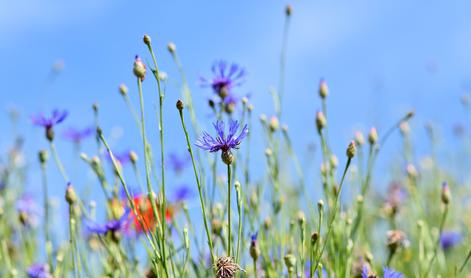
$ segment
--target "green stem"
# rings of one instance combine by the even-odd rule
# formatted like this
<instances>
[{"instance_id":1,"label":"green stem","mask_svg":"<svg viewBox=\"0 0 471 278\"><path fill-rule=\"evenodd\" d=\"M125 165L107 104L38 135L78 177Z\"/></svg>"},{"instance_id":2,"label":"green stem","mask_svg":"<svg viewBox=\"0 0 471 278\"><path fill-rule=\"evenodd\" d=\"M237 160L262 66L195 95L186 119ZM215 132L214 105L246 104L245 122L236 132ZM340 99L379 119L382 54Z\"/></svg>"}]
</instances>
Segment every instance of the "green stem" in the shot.
<instances>
[{"instance_id":1,"label":"green stem","mask_svg":"<svg viewBox=\"0 0 471 278\"><path fill-rule=\"evenodd\" d=\"M241 186L237 186L239 187L236 187L238 215L238 234L237 243L236 258L236 262L239 262L240 251L241 247L242 227L242 211L243 201L241 189Z\"/></svg>"},{"instance_id":2,"label":"green stem","mask_svg":"<svg viewBox=\"0 0 471 278\"><path fill-rule=\"evenodd\" d=\"M433 255L430 261L426 272L425 273L424 277L428 277L429 274L432 268L434 261L436 258L440 244L440 237L443 231L446 220L448 213L448 211L449 207L447 203L443 212L439 228L439 232L437 240L433 253Z\"/></svg>"},{"instance_id":3,"label":"green stem","mask_svg":"<svg viewBox=\"0 0 471 278\"><path fill-rule=\"evenodd\" d=\"M231 211L231 166L229 163L227 166L227 185L228 183L227 191L228 189L227 195L228 193L227 197L228 219L228 256L231 256Z\"/></svg>"},{"instance_id":4,"label":"green stem","mask_svg":"<svg viewBox=\"0 0 471 278\"><path fill-rule=\"evenodd\" d=\"M56 164L58 168L66 183L69 182L69 179L64 167L59 157L54 144L53 141L50 141L50 149Z\"/></svg>"},{"instance_id":5,"label":"green stem","mask_svg":"<svg viewBox=\"0 0 471 278\"><path fill-rule=\"evenodd\" d=\"M337 209L341 192L346 174L348 169L351 162L351 158L349 157L346 164L341 180L338 193L336 194L333 211L332 209L331 214L332 215L328 224L328 228L326 236L320 252L317 256L315 262L314 270L313 272L315 273L318 267L319 262L322 256L326 246L329 239L330 234L332 230L334 220L335 220L337 213Z\"/></svg>"},{"instance_id":6,"label":"green stem","mask_svg":"<svg viewBox=\"0 0 471 278\"><path fill-rule=\"evenodd\" d=\"M44 226L45 246L49 267L52 273L53 271L53 265L51 253L52 249L48 246L50 243L50 236L49 229L50 221L49 210L49 206L48 201L49 203L48 190L48 186L46 170L46 165L45 163L41 163L42 180L43 188L43 203L45 215L44 214L45 219Z\"/></svg>"},{"instance_id":7,"label":"green stem","mask_svg":"<svg viewBox=\"0 0 471 278\"><path fill-rule=\"evenodd\" d=\"M189 138L188 132L185 124L182 110L179 110L180 119L185 136L188 150L190 154L192 162L193 169L198 189L199 196L203 219L204 224L211 256L213 266L216 261L214 256L213 249L213 245L206 214L206 210L204 202L202 189L200 181L198 174L197 168L193 152Z\"/></svg>"}]
</instances>

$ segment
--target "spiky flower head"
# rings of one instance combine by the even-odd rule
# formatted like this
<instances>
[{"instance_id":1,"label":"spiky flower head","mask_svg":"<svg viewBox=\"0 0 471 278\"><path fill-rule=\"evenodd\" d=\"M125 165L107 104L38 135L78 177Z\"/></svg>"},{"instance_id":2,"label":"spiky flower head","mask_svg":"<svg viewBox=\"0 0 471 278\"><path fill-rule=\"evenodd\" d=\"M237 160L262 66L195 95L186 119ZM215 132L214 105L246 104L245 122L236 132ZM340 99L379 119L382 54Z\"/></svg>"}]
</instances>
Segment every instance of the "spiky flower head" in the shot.
<instances>
[{"instance_id":1,"label":"spiky flower head","mask_svg":"<svg viewBox=\"0 0 471 278\"><path fill-rule=\"evenodd\" d=\"M219 278L231 278L235 277L235 274L240 271L244 271L233 259L232 257L224 256L218 258L214 267L215 267L216 271L216 277Z\"/></svg>"},{"instance_id":2,"label":"spiky flower head","mask_svg":"<svg viewBox=\"0 0 471 278\"><path fill-rule=\"evenodd\" d=\"M75 143L79 143L86 138L90 136L94 133L94 128L90 127L86 127L82 129L72 128L74 127L69 127L68 129L64 131L63 136L66 139Z\"/></svg>"},{"instance_id":3,"label":"spiky flower head","mask_svg":"<svg viewBox=\"0 0 471 278\"><path fill-rule=\"evenodd\" d=\"M452 231L444 231L440 236L440 245L443 250L446 251L450 250L453 247L457 245L462 241L463 237L461 233L460 232Z\"/></svg>"},{"instance_id":4,"label":"spiky flower head","mask_svg":"<svg viewBox=\"0 0 471 278\"><path fill-rule=\"evenodd\" d=\"M64 121L68 114L69 113L65 110L60 110L54 109L56 110L53 110L50 117L45 116L43 113L31 116L31 120L33 124L33 125L40 126L45 128L46 136L46 138L51 142L54 138L54 134L53 127L58 124Z\"/></svg>"},{"instance_id":5,"label":"spiky flower head","mask_svg":"<svg viewBox=\"0 0 471 278\"><path fill-rule=\"evenodd\" d=\"M239 129L239 125L238 121L233 121L231 120L229 124L229 131L226 137L225 132L225 125L223 121L218 121L215 123L213 125L217 133L217 137L212 137L209 133L203 132L202 136L196 141L195 145L204 150L211 152L216 152L220 150L222 151L221 156L223 162L229 165L233 162L233 157L230 149L238 149L239 146L248 133L248 128L246 124L237 136L236 134Z\"/></svg>"},{"instance_id":6,"label":"spiky flower head","mask_svg":"<svg viewBox=\"0 0 471 278\"><path fill-rule=\"evenodd\" d=\"M51 278L52 276L50 273L49 266L46 264L36 263L32 265L27 269L27 274L29 278Z\"/></svg>"},{"instance_id":7,"label":"spiky flower head","mask_svg":"<svg viewBox=\"0 0 471 278\"><path fill-rule=\"evenodd\" d=\"M234 63L229 64L223 60L218 61L214 62L211 69L213 73L213 78L209 79L202 77L200 79L201 86L206 87L211 87L215 93L219 95L223 99L230 94L233 88L241 85L244 81L246 74L245 69Z\"/></svg>"}]
</instances>

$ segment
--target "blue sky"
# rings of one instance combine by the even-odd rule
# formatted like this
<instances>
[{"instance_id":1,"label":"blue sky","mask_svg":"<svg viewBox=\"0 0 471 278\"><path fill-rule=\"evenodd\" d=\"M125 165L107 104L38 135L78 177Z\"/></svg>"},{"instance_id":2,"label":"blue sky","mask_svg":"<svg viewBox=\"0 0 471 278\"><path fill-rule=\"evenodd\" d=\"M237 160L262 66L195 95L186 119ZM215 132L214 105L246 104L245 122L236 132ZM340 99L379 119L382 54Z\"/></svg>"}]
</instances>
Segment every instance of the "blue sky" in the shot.
<instances>
[{"instance_id":1,"label":"blue sky","mask_svg":"<svg viewBox=\"0 0 471 278\"><path fill-rule=\"evenodd\" d=\"M4 1L0 2L0 59L3 65L0 69L0 108L17 107L22 114L21 129L26 134L26 147L31 153L47 146L41 131L32 128L28 121L28 115L58 107L70 110L70 116L64 125L85 126L94 122L90 106L96 101L100 104L102 125L108 136L114 131L113 146L118 150L132 148L141 151L137 130L117 90L118 84L126 82L136 105L136 86L131 72L134 54L149 58L141 40L144 33L150 34L158 54L160 68L169 74L166 101L167 141L169 150L182 150L183 143L174 108L179 92L177 71L165 47L170 40L174 42L186 71L201 120L209 126L210 120L205 103L211 92L197 85L198 76L207 74L214 59L226 59L243 65L249 73L247 81L238 91L251 94L256 116L262 113L273 114L271 98L268 88L277 84L285 1L141 1L137 4L130 1L85 0L67 4L62 1ZM426 151L424 123L432 120L440 127L445 148L457 143L450 134L455 123L467 123L466 115L459 102L459 97L471 90L471 21L469 14L471 3L467 1L365 1L291 1L294 9L289 37L285 98L285 121L289 126L298 152L302 152L308 143L317 141L314 126L315 111L321 107L316 93L319 79L324 77L329 85L329 122L332 144L342 161L344 149L356 129L367 131L371 125L377 126L380 133L412 107L418 115L412 123L415 141L422 153ZM157 127L154 115L156 100L155 83L149 78L144 85L146 96L150 135L156 140ZM46 86L52 63L62 59L66 67L53 82ZM73 167L71 146L61 141L59 147L69 168ZM397 134L385 148L385 154L392 154L399 145ZM38 174L35 156L31 156L33 174L30 181L33 188ZM263 162L263 141L257 140L254 146ZM0 136L0 146L8 146L8 132ZM9 126L7 117L4 112L0 117L0 127ZM83 150L91 153L94 145L91 141ZM59 184L56 195L61 195L62 189Z\"/></svg>"}]
</instances>

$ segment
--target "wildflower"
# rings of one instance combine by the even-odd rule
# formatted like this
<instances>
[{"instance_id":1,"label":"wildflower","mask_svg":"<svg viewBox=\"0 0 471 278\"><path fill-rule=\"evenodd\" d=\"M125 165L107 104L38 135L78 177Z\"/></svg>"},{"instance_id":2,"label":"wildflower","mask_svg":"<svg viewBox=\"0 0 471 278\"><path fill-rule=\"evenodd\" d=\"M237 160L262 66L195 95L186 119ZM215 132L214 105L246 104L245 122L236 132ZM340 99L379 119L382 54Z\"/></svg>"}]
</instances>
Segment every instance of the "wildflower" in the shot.
<instances>
[{"instance_id":1,"label":"wildflower","mask_svg":"<svg viewBox=\"0 0 471 278\"><path fill-rule=\"evenodd\" d=\"M168 165L176 174L180 174L189 164L191 162L191 158L188 153L186 153L181 156L180 156L176 153L170 153L168 156L167 161Z\"/></svg>"},{"instance_id":2,"label":"wildflower","mask_svg":"<svg viewBox=\"0 0 471 278\"><path fill-rule=\"evenodd\" d=\"M235 263L232 257L228 257L224 256L219 258L218 258L214 267L215 267L216 271L216 277L219 278L231 278L235 277L235 274L240 271L244 271L243 270L236 262Z\"/></svg>"},{"instance_id":3,"label":"wildflower","mask_svg":"<svg viewBox=\"0 0 471 278\"><path fill-rule=\"evenodd\" d=\"M356 153L356 146L355 141L351 141L347 148L346 153L347 157L350 159L354 157Z\"/></svg>"},{"instance_id":4,"label":"wildflower","mask_svg":"<svg viewBox=\"0 0 471 278\"><path fill-rule=\"evenodd\" d=\"M158 222L153 212L151 200L147 196L143 195L138 195L133 198L133 203L136 208L137 216L132 210L130 213L130 217L133 221L134 227L137 233L140 233L144 231L148 231L152 229L156 226ZM166 206L165 219L168 223L172 218L174 214L175 207L169 204ZM160 212L159 204L156 202L157 211ZM140 222L142 222L142 227Z\"/></svg>"},{"instance_id":5,"label":"wildflower","mask_svg":"<svg viewBox=\"0 0 471 278\"><path fill-rule=\"evenodd\" d=\"M124 96L128 93L128 87L124 84L120 84L118 89L119 89L120 94Z\"/></svg>"},{"instance_id":6,"label":"wildflower","mask_svg":"<svg viewBox=\"0 0 471 278\"><path fill-rule=\"evenodd\" d=\"M177 187L173 195L173 199L175 203L181 202L187 199L193 195L193 191L187 186L186 185L182 185L178 187Z\"/></svg>"},{"instance_id":7,"label":"wildflower","mask_svg":"<svg viewBox=\"0 0 471 278\"><path fill-rule=\"evenodd\" d=\"M60 111L56 109L52 111L52 113L50 117L46 117L45 115L41 113L37 115L33 116L31 116L31 120L34 125L44 127L45 129L46 138L51 142L54 138L54 134L53 127L58 124L64 121L68 114L67 110Z\"/></svg>"},{"instance_id":8,"label":"wildflower","mask_svg":"<svg viewBox=\"0 0 471 278\"><path fill-rule=\"evenodd\" d=\"M370 131L368 135L368 142L371 144L369 145L373 145L377 142L378 138L378 134L377 131L375 127L372 127L370 130Z\"/></svg>"},{"instance_id":9,"label":"wildflower","mask_svg":"<svg viewBox=\"0 0 471 278\"><path fill-rule=\"evenodd\" d=\"M46 264L34 263L36 264L31 265L27 270L28 277L31 278L52 278L52 276L49 272L49 266Z\"/></svg>"},{"instance_id":10,"label":"wildflower","mask_svg":"<svg viewBox=\"0 0 471 278\"><path fill-rule=\"evenodd\" d=\"M88 127L83 129L77 129L70 127L63 133L63 137L66 139L71 141L75 143L79 143L84 139L88 137L93 134L94 130L92 127Z\"/></svg>"},{"instance_id":11,"label":"wildflower","mask_svg":"<svg viewBox=\"0 0 471 278\"><path fill-rule=\"evenodd\" d=\"M462 237L461 233L453 231L444 231L440 236L440 245L443 250L447 251L449 250L453 247L457 245L462 241Z\"/></svg>"},{"instance_id":12,"label":"wildflower","mask_svg":"<svg viewBox=\"0 0 471 278\"><path fill-rule=\"evenodd\" d=\"M222 151L221 157L224 163L230 165L233 161L233 157L230 149L237 149L242 141L246 136L248 132L248 128L247 125L244 126L239 134L240 135L235 136L239 128L239 124L238 121L230 121L228 133L226 137L224 131L225 127L224 122L220 121L216 121L213 125L218 135L215 139L205 131L203 134L197 141L195 145L205 150L212 152Z\"/></svg>"},{"instance_id":13,"label":"wildflower","mask_svg":"<svg viewBox=\"0 0 471 278\"><path fill-rule=\"evenodd\" d=\"M383 278L403 278L404 276L399 272L393 270L389 268L385 267L383 271ZM362 274L362 278L373 278L377 277L377 276L373 274L367 265L364 265L363 267Z\"/></svg>"},{"instance_id":14,"label":"wildflower","mask_svg":"<svg viewBox=\"0 0 471 278\"><path fill-rule=\"evenodd\" d=\"M75 204L77 201L77 196L73 187L71 183L68 183L66 189L65 198L68 204L71 205Z\"/></svg>"},{"instance_id":15,"label":"wildflower","mask_svg":"<svg viewBox=\"0 0 471 278\"><path fill-rule=\"evenodd\" d=\"M130 152L131 151L125 151L121 152L113 152L113 156L116 161L119 162L120 166L126 164L131 161ZM106 159L110 162L112 162L112 160L110 155L107 151L105 154Z\"/></svg>"},{"instance_id":16,"label":"wildflower","mask_svg":"<svg viewBox=\"0 0 471 278\"><path fill-rule=\"evenodd\" d=\"M407 193L404 187L400 184L396 182L392 182L389 186L388 191L388 197L385 202L384 207L387 213L393 216L396 215L405 198L407 197Z\"/></svg>"},{"instance_id":17,"label":"wildflower","mask_svg":"<svg viewBox=\"0 0 471 278\"><path fill-rule=\"evenodd\" d=\"M26 226L35 227L38 223L38 219L40 215L39 210L40 212L40 209L37 203L32 196L27 194L23 194L17 201L16 203L16 207L19 214L19 218L21 223Z\"/></svg>"},{"instance_id":18,"label":"wildflower","mask_svg":"<svg viewBox=\"0 0 471 278\"><path fill-rule=\"evenodd\" d=\"M93 233L103 235L109 234L111 235L113 239L119 240L120 234L120 232L124 230L126 227L129 220L130 211L131 210L127 209L126 210L123 214L119 219L116 219L110 220L103 224L101 224L93 222L89 222L87 226L88 230Z\"/></svg>"},{"instance_id":19,"label":"wildflower","mask_svg":"<svg viewBox=\"0 0 471 278\"><path fill-rule=\"evenodd\" d=\"M223 99L230 94L232 89L235 87L240 86L243 82L246 74L244 69L238 65L234 63L229 65L226 61L221 60L213 63L213 65L211 69L214 75L212 79L207 79L203 77L200 78L201 85L205 87L211 86L214 92L219 95L221 99Z\"/></svg>"},{"instance_id":20,"label":"wildflower","mask_svg":"<svg viewBox=\"0 0 471 278\"><path fill-rule=\"evenodd\" d=\"M405 246L408 244L407 236L406 235L403 231L399 230L391 230L387 232L387 245L391 254L394 254L398 248Z\"/></svg>"}]
</instances>

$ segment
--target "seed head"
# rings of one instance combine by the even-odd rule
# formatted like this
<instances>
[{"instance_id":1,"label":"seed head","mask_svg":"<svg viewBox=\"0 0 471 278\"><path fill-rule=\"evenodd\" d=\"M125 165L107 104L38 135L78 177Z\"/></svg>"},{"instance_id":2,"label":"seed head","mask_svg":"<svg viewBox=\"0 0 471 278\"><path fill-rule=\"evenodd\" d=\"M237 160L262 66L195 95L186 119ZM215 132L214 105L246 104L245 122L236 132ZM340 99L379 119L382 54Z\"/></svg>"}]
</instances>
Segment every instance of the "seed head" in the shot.
<instances>
[{"instance_id":1,"label":"seed head","mask_svg":"<svg viewBox=\"0 0 471 278\"><path fill-rule=\"evenodd\" d=\"M242 271L244 271L233 259L232 257L224 256L217 259L215 267L216 271L216 277L219 278L233 278L237 272Z\"/></svg>"}]
</instances>

